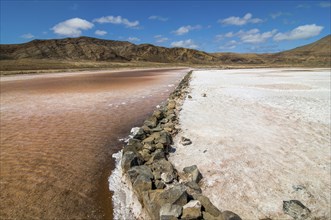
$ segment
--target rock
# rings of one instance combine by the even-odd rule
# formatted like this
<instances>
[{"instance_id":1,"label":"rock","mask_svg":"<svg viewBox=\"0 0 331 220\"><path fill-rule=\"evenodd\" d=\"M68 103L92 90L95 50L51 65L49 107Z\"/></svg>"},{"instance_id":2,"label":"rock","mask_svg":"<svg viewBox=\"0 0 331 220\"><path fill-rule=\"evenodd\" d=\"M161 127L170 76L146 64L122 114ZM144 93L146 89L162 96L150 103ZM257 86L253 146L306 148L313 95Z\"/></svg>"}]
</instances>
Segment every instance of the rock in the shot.
<instances>
[{"instance_id":1,"label":"rock","mask_svg":"<svg viewBox=\"0 0 331 220\"><path fill-rule=\"evenodd\" d=\"M144 125L145 125L150 128L155 128L157 125L157 118L154 116L153 116L149 117L149 118L145 120Z\"/></svg>"},{"instance_id":2,"label":"rock","mask_svg":"<svg viewBox=\"0 0 331 220\"><path fill-rule=\"evenodd\" d=\"M183 214L181 218L184 219L191 220L191 219L193 220L201 218L202 213L201 212L201 205L200 201L196 200L191 200L190 202L183 206Z\"/></svg>"},{"instance_id":3,"label":"rock","mask_svg":"<svg viewBox=\"0 0 331 220\"><path fill-rule=\"evenodd\" d=\"M160 208L167 203L174 205L184 206L187 202L187 194L183 186L179 185L177 185L167 190L162 189L150 190L143 193L143 205L145 208L151 219L159 219L160 217Z\"/></svg>"},{"instance_id":4,"label":"rock","mask_svg":"<svg viewBox=\"0 0 331 220\"><path fill-rule=\"evenodd\" d=\"M132 183L135 182L136 178L140 175L142 175L146 176L151 179L153 179L154 176L153 175L150 168L148 166L144 165L139 165L141 166L135 166L129 169L127 172Z\"/></svg>"},{"instance_id":5,"label":"rock","mask_svg":"<svg viewBox=\"0 0 331 220\"><path fill-rule=\"evenodd\" d=\"M195 200L199 200L201 203L205 211L206 212L207 212L215 217L216 217L221 215L221 211L217 208L210 202L209 198L200 194L194 194L192 195Z\"/></svg>"},{"instance_id":6,"label":"rock","mask_svg":"<svg viewBox=\"0 0 331 220\"><path fill-rule=\"evenodd\" d=\"M164 145L162 143L158 143L155 145L156 149L160 149L163 150L164 149Z\"/></svg>"},{"instance_id":7,"label":"rock","mask_svg":"<svg viewBox=\"0 0 331 220\"><path fill-rule=\"evenodd\" d=\"M159 120L160 120L164 117L163 112L159 109L158 109L153 112L153 116L154 116Z\"/></svg>"},{"instance_id":8,"label":"rock","mask_svg":"<svg viewBox=\"0 0 331 220\"><path fill-rule=\"evenodd\" d=\"M142 201L143 193L144 192L152 189L152 183L151 179L148 175L140 174L138 176L134 182L132 186L134 190L137 194L139 200Z\"/></svg>"},{"instance_id":9,"label":"rock","mask_svg":"<svg viewBox=\"0 0 331 220\"><path fill-rule=\"evenodd\" d=\"M161 176L161 180L166 183L171 183L174 179L173 173L162 173Z\"/></svg>"},{"instance_id":10,"label":"rock","mask_svg":"<svg viewBox=\"0 0 331 220\"><path fill-rule=\"evenodd\" d=\"M221 215L222 216L224 220L242 220L238 215L230 211L223 211Z\"/></svg>"},{"instance_id":11,"label":"rock","mask_svg":"<svg viewBox=\"0 0 331 220\"><path fill-rule=\"evenodd\" d=\"M150 144L150 145L154 144L154 138L156 138L152 135L148 136L150 137L145 138L142 142L144 144Z\"/></svg>"},{"instance_id":12,"label":"rock","mask_svg":"<svg viewBox=\"0 0 331 220\"><path fill-rule=\"evenodd\" d=\"M151 128L151 133L158 132L162 131L163 129L159 126L156 127L152 129Z\"/></svg>"},{"instance_id":13,"label":"rock","mask_svg":"<svg viewBox=\"0 0 331 220\"><path fill-rule=\"evenodd\" d=\"M203 92L202 97L207 97L206 93L204 93Z\"/></svg>"},{"instance_id":14,"label":"rock","mask_svg":"<svg viewBox=\"0 0 331 220\"><path fill-rule=\"evenodd\" d=\"M141 127L145 133L146 134L150 134L151 130L148 126L144 125Z\"/></svg>"},{"instance_id":15,"label":"rock","mask_svg":"<svg viewBox=\"0 0 331 220\"><path fill-rule=\"evenodd\" d=\"M176 119L176 115L172 113L173 114L170 114L165 118L169 121L174 121Z\"/></svg>"},{"instance_id":16,"label":"rock","mask_svg":"<svg viewBox=\"0 0 331 220\"><path fill-rule=\"evenodd\" d=\"M143 164L143 160L136 152L128 151L124 153L122 157L121 166L124 173L132 167L141 165Z\"/></svg>"},{"instance_id":17,"label":"rock","mask_svg":"<svg viewBox=\"0 0 331 220\"><path fill-rule=\"evenodd\" d=\"M143 159L145 161L149 161L150 160L152 156L151 153L148 149L142 149L139 153Z\"/></svg>"},{"instance_id":18,"label":"rock","mask_svg":"<svg viewBox=\"0 0 331 220\"><path fill-rule=\"evenodd\" d=\"M178 177L177 176L175 173L173 166L170 162L165 159L161 159L153 162L150 167L151 167L152 172L156 180L157 179L161 179L161 175L162 173L166 173L173 174L174 177Z\"/></svg>"},{"instance_id":19,"label":"rock","mask_svg":"<svg viewBox=\"0 0 331 220\"><path fill-rule=\"evenodd\" d=\"M192 99L192 96L190 95L187 96L189 97L187 98Z\"/></svg>"},{"instance_id":20,"label":"rock","mask_svg":"<svg viewBox=\"0 0 331 220\"><path fill-rule=\"evenodd\" d=\"M289 215L295 219L307 219L310 215L311 211L299 201L297 200L292 200L288 201L283 201L283 212Z\"/></svg>"},{"instance_id":21,"label":"rock","mask_svg":"<svg viewBox=\"0 0 331 220\"><path fill-rule=\"evenodd\" d=\"M196 165L193 165L189 167L186 167L183 169L184 173L189 174L191 178L192 181L198 183L199 183L199 182L202 178L202 176Z\"/></svg>"},{"instance_id":22,"label":"rock","mask_svg":"<svg viewBox=\"0 0 331 220\"><path fill-rule=\"evenodd\" d=\"M156 137L154 141L156 143L160 143L164 145L168 145L172 144L172 139L170 134L166 131L162 131L161 130L160 135L157 139Z\"/></svg>"},{"instance_id":23,"label":"rock","mask_svg":"<svg viewBox=\"0 0 331 220\"><path fill-rule=\"evenodd\" d=\"M148 165L152 164L155 160L165 159L165 154L163 150L159 149L156 150L156 151L151 154L151 158L145 163Z\"/></svg>"},{"instance_id":24,"label":"rock","mask_svg":"<svg viewBox=\"0 0 331 220\"><path fill-rule=\"evenodd\" d=\"M195 182L191 181L184 184L190 189L187 189L187 192L190 194L202 193L202 191L198 184Z\"/></svg>"},{"instance_id":25,"label":"rock","mask_svg":"<svg viewBox=\"0 0 331 220\"><path fill-rule=\"evenodd\" d=\"M168 220L172 219L172 217L178 218L181 214L182 212L182 208L181 206L168 203L165 203L160 209L160 220Z\"/></svg>"},{"instance_id":26,"label":"rock","mask_svg":"<svg viewBox=\"0 0 331 220\"><path fill-rule=\"evenodd\" d=\"M182 136L180 142L181 144L185 146L185 145L189 145L193 143L192 142L191 140L187 138Z\"/></svg>"},{"instance_id":27,"label":"rock","mask_svg":"<svg viewBox=\"0 0 331 220\"><path fill-rule=\"evenodd\" d=\"M166 187L164 186L166 186L164 182L160 180L155 180L155 185L156 189L162 189Z\"/></svg>"},{"instance_id":28,"label":"rock","mask_svg":"<svg viewBox=\"0 0 331 220\"><path fill-rule=\"evenodd\" d=\"M131 151L136 152L141 150L143 146L140 140L136 139L129 138L131 139L128 140L128 144L123 148L123 155L126 152Z\"/></svg>"},{"instance_id":29,"label":"rock","mask_svg":"<svg viewBox=\"0 0 331 220\"><path fill-rule=\"evenodd\" d=\"M168 103L167 107L169 110L174 109L175 109L176 106L176 102L174 100L170 100Z\"/></svg>"},{"instance_id":30,"label":"rock","mask_svg":"<svg viewBox=\"0 0 331 220\"><path fill-rule=\"evenodd\" d=\"M202 214L204 220L224 220L222 215L216 216L214 216L207 212L203 211Z\"/></svg>"},{"instance_id":31,"label":"rock","mask_svg":"<svg viewBox=\"0 0 331 220\"><path fill-rule=\"evenodd\" d=\"M145 138L146 137L143 128L137 127L135 127L131 129L130 133L130 137L132 137L132 138L141 140Z\"/></svg>"},{"instance_id":32,"label":"rock","mask_svg":"<svg viewBox=\"0 0 331 220\"><path fill-rule=\"evenodd\" d=\"M143 149L146 149L150 151L150 152L154 152L156 149L156 148L154 144L146 143L143 145Z\"/></svg>"}]
</instances>

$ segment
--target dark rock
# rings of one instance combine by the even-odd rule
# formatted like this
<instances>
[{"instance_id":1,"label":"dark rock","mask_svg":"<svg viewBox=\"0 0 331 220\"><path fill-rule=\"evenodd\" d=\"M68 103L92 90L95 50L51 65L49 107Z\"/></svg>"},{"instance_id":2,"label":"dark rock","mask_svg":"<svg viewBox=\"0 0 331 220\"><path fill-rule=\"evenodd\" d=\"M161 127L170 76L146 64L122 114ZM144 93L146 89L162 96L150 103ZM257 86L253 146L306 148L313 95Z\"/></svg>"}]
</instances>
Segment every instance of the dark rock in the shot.
<instances>
[{"instance_id":1,"label":"dark rock","mask_svg":"<svg viewBox=\"0 0 331 220\"><path fill-rule=\"evenodd\" d=\"M148 126L144 125L141 127L145 133L146 134L150 134L151 132L151 130Z\"/></svg>"},{"instance_id":2,"label":"dark rock","mask_svg":"<svg viewBox=\"0 0 331 220\"><path fill-rule=\"evenodd\" d=\"M192 99L192 96L190 95L187 96L189 97L187 98Z\"/></svg>"},{"instance_id":3,"label":"dark rock","mask_svg":"<svg viewBox=\"0 0 331 220\"><path fill-rule=\"evenodd\" d=\"M127 172L131 167L138 166L143 164L143 160L136 152L128 151L124 153L122 157L121 165L123 172Z\"/></svg>"},{"instance_id":4,"label":"dark rock","mask_svg":"<svg viewBox=\"0 0 331 220\"><path fill-rule=\"evenodd\" d=\"M311 211L299 201L297 200L292 200L288 201L283 201L283 212L289 215L295 219L307 219L310 215Z\"/></svg>"},{"instance_id":5,"label":"dark rock","mask_svg":"<svg viewBox=\"0 0 331 220\"><path fill-rule=\"evenodd\" d=\"M141 166L135 166L129 169L127 172L132 183L135 182L136 178L140 175L142 175L146 176L151 179L153 179L154 176L153 175L150 168L148 166L144 165L139 165Z\"/></svg>"},{"instance_id":6,"label":"dark rock","mask_svg":"<svg viewBox=\"0 0 331 220\"><path fill-rule=\"evenodd\" d=\"M168 145L172 144L172 139L170 134L166 131L162 131L161 130L160 135L157 139L156 137L154 141L156 143L160 143L164 145Z\"/></svg>"},{"instance_id":7,"label":"dark rock","mask_svg":"<svg viewBox=\"0 0 331 220\"><path fill-rule=\"evenodd\" d=\"M154 116L149 117L146 121L145 119L144 125L145 125L150 128L155 128L157 125L157 118Z\"/></svg>"},{"instance_id":8,"label":"dark rock","mask_svg":"<svg viewBox=\"0 0 331 220\"><path fill-rule=\"evenodd\" d=\"M190 194L202 193L202 191L198 184L195 182L191 181L184 184L190 189L187 189L187 192Z\"/></svg>"},{"instance_id":9,"label":"dark rock","mask_svg":"<svg viewBox=\"0 0 331 220\"><path fill-rule=\"evenodd\" d=\"M169 121L174 121L176 119L176 115L172 113L173 114L170 114L165 118Z\"/></svg>"},{"instance_id":10,"label":"dark rock","mask_svg":"<svg viewBox=\"0 0 331 220\"><path fill-rule=\"evenodd\" d=\"M200 194L194 194L192 195L195 200L199 200L201 203L205 211L206 212L207 212L215 217L216 217L221 215L221 211L210 202L209 198Z\"/></svg>"},{"instance_id":11,"label":"dark rock","mask_svg":"<svg viewBox=\"0 0 331 220\"><path fill-rule=\"evenodd\" d=\"M144 131L143 128L139 127L135 127L131 129L130 136L131 137L135 139L137 139L141 140L145 138L146 136Z\"/></svg>"},{"instance_id":12,"label":"dark rock","mask_svg":"<svg viewBox=\"0 0 331 220\"><path fill-rule=\"evenodd\" d=\"M192 142L191 140L187 138L182 136L180 142L181 144L185 146L185 145L189 145L193 143Z\"/></svg>"},{"instance_id":13,"label":"dark rock","mask_svg":"<svg viewBox=\"0 0 331 220\"><path fill-rule=\"evenodd\" d=\"M155 180L155 185L156 189L164 189L166 185L165 184L163 181L159 180Z\"/></svg>"},{"instance_id":14,"label":"dark rock","mask_svg":"<svg viewBox=\"0 0 331 220\"><path fill-rule=\"evenodd\" d=\"M221 215L222 216L224 220L242 220L238 215L230 211L223 211Z\"/></svg>"},{"instance_id":15,"label":"dark rock","mask_svg":"<svg viewBox=\"0 0 331 220\"><path fill-rule=\"evenodd\" d=\"M151 158L145 163L148 165L152 164L155 160L165 159L165 152L163 150L159 149L156 150L156 151L151 154Z\"/></svg>"},{"instance_id":16,"label":"dark rock","mask_svg":"<svg viewBox=\"0 0 331 220\"><path fill-rule=\"evenodd\" d=\"M187 194L183 186L179 185L178 185L168 189L164 190L162 189L150 190L146 192L143 193L143 204L145 208L151 219L159 219L160 215L160 209L164 204L169 203L175 205L184 206L187 202Z\"/></svg>"},{"instance_id":17,"label":"dark rock","mask_svg":"<svg viewBox=\"0 0 331 220\"><path fill-rule=\"evenodd\" d=\"M160 220L170 220L174 217L177 218L181 215L182 211L182 207L181 206L168 203L165 203L160 209Z\"/></svg>"},{"instance_id":18,"label":"dark rock","mask_svg":"<svg viewBox=\"0 0 331 220\"><path fill-rule=\"evenodd\" d=\"M196 200L191 200L191 201L187 203L187 204L183 206L183 213L181 218L187 220L193 220L200 219L202 215L201 210L201 205L200 201Z\"/></svg>"},{"instance_id":19,"label":"dark rock","mask_svg":"<svg viewBox=\"0 0 331 220\"><path fill-rule=\"evenodd\" d=\"M136 152L141 150L143 146L140 140L136 139L134 139L130 138L128 141L127 145L123 148L123 153L130 151Z\"/></svg>"},{"instance_id":20,"label":"dark rock","mask_svg":"<svg viewBox=\"0 0 331 220\"><path fill-rule=\"evenodd\" d=\"M191 178L192 181L198 183L199 183L199 182L202 178L202 176L196 165L193 165L189 167L186 167L183 169L184 173L188 174Z\"/></svg>"},{"instance_id":21,"label":"dark rock","mask_svg":"<svg viewBox=\"0 0 331 220\"><path fill-rule=\"evenodd\" d=\"M202 97L207 97L206 93L204 93L203 92Z\"/></svg>"}]
</instances>

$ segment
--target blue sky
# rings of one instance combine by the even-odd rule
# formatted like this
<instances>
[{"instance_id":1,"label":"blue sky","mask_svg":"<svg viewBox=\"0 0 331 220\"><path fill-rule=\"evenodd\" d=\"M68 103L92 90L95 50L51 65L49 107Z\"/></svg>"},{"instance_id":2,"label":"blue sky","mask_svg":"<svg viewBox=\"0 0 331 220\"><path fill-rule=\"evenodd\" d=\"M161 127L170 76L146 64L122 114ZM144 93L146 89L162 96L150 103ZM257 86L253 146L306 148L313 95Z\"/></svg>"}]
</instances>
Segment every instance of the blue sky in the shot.
<instances>
[{"instance_id":1,"label":"blue sky","mask_svg":"<svg viewBox=\"0 0 331 220\"><path fill-rule=\"evenodd\" d=\"M251 1L247 0L243 1L148 1L60 1L27 1L1 0L1 44L23 43L36 39L46 39L85 36L95 37L105 39L129 41L136 44L149 43L160 46L171 47L187 47L212 52L275 52L292 48L310 43L330 34L331 6L330 1L287 1L283 0L273 1L267 0Z\"/></svg>"}]
</instances>

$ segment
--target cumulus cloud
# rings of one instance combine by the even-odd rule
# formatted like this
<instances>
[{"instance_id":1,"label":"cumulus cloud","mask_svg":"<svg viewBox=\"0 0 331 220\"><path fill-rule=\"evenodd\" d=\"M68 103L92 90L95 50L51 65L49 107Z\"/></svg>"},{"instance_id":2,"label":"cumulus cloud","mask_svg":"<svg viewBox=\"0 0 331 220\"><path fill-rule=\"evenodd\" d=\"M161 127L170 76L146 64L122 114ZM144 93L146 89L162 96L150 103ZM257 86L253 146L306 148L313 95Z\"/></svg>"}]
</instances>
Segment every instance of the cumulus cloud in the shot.
<instances>
[{"instance_id":1,"label":"cumulus cloud","mask_svg":"<svg viewBox=\"0 0 331 220\"><path fill-rule=\"evenodd\" d=\"M21 35L21 38L30 39L35 37L33 34L29 33Z\"/></svg>"},{"instance_id":2,"label":"cumulus cloud","mask_svg":"<svg viewBox=\"0 0 331 220\"><path fill-rule=\"evenodd\" d=\"M129 28L135 28L139 26L139 21L130 21L127 19L120 16L106 16L98 18L97 18L92 21L95 22L96 22L101 24L106 23L116 24L123 25Z\"/></svg>"},{"instance_id":3,"label":"cumulus cloud","mask_svg":"<svg viewBox=\"0 0 331 220\"><path fill-rule=\"evenodd\" d=\"M94 25L91 23L83 19L77 18L73 18L59 23L57 24L52 28L50 29L56 34L65 36L76 37L80 36L82 34L82 30L86 30L91 29Z\"/></svg>"},{"instance_id":4,"label":"cumulus cloud","mask_svg":"<svg viewBox=\"0 0 331 220\"><path fill-rule=\"evenodd\" d=\"M169 39L165 37L164 37L161 35L155 35L154 37L156 42L158 43L162 43L168 41Z\"/></svg>"},{"instance_id":5,"label":"cumulus cloud","mask_svg":"<svg viewBox=\"0 0 331 220\"><path fill-rule=\"evenodd\" d=\"M186 39L188 40L176 41L171 43L171 46L174 47L178 47L193 48L198 48L198 44L197 46L192 39Z\"/></svg>"},{"instance_id":6,"label":"cumulus cloud","mask_svg":"<svg viewBox=\"0 0 331 220\"><path fill-rule=\"evenodd\" d=\"M199 25L192 26L190 25L186 25L188 26L183 26L178 28L177 30L173 31L174 34L179 35L183 35L187 33L192 30L197 30L203 28Z\"/></svg>"},{"instance_id":7,"label":"cumulus cloud","mask_svg":"<svg viewBox=\"0 0 331 220\"><path fill-rule=\"evenodd\" d=\"M319 35L321 31L322 31L324 27L322 26L318 26L315 24L309 24L311 25L307 25L299 26L292 30L288 32L282 33L277 33L274 37L273 39L276 41L290 40L307 39Z\"/></svg>"},{"instance_id":8,"label":"cumulus cloud","mask_svg":"<svg viewBox=\"0 0 331 220\"><path fill-rule=\"evenodd\" d=\"M96 30L95 33L95 35L102 36L106 35L107 33L107 31L101 30Z\"/></svg>"},{"instance_id":9,"label":"cumulus cloud","mask_svg":"<svg viewBox=\"0 0 331 220\"><path fill-rule=\"evenodd\" d=\"M168 21L168 18L160 16L154 15L152 17L151 15L148 19L152 20L156 20L163 21L163 22Z\"/></svg>"},{"instance_id":10,"label":"cumulus cloud","mask_svg":"<svg viewBox=\"0 0 331 220\"><path fill-rule=\"evenodd\" d=\"M249 43L254 44L263 43L267 41L268 39L272 37L276 34L277 30L275 29L271 31L260 33L261 32L257 29L253 29L251 30L241 34L240 38L243 43Z\"/></svg>"},{"instance_id":11,"label":"cumulus cloud","mask_svg":"<svg viewBox=\"0 0 331 220\"><path fill-rule=\"evenodd\" d=\"M126 40L133 42L138 42L141 40L139 38L135 37L130 37Z\"/></svg>"},{"instance_id":12,"label":"cumulus cloud","mask_svg":"<svg viewBox=\"0 0 331 220\"><path fill-rule=\"evenodd\" d=\"M263 22L263 20L259 18L253 18L253 15L250 13L248 13L243 16L245 17L238 17L232 16L224 19L220 19L218 22L224 25L233 25L240 26L250 23L256 24L254 23L259 23Z\"/></svg>"}]
</instances>

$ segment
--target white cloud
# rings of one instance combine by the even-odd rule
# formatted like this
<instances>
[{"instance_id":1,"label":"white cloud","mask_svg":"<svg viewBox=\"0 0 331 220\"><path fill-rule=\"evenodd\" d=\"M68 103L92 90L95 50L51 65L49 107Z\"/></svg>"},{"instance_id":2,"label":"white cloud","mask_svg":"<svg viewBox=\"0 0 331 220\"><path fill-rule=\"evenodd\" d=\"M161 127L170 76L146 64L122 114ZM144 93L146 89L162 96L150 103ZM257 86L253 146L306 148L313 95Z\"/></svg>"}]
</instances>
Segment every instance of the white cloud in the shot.
<instances>
[{"instance_id":1,"label":"white cloud","mask_svg":"<svg viewBox=\"0 0 331 220\"><path fill-rule=\"evenodd\" d=\"M295 7L297 8L306 8L307 9L311 7L310 5L306 4L300 4Z\"/></svg>"},{"instance_id":2,"label":"white cloud","mask_svg":"<svg viewBox=\"0 0 331 220\"><path fill-rule=\"evenodd\" d=\"M244 43L249 43L253 44L262 43L266 42L268 39L272 37L276 34L277 30L275 29L271 31L260 33L258 29L253 29L249 31L248 31L240 36L241 41Z\"/></svg>"},{"instance_id":3,"label":"white cloud","mask_svg":"<svg viewBox=\"0 0 331 220\"><path fill-rule=\"evenodd\" d=\"M193 48L198 48L198 44L197 46L192 39L187 39L189 40L176 41L171 43L171 46L174 47L178 47Z\"/></svg>"},{"instance_id":4,"label":"white cloud","mask_svg":"<svg viewBox=\"0 0 331 220\"><path fill-rule=\"evenodd\" d=\"M276 19L276 18L281 16L284 14L281 12L274 12L276 13L271 13L270 15L272 19Z\"/></svg>"},{"instance_id":5,"label":"white cloud","mask_svg":"<svg viewBox=\"0 0 331 220\"><path fill-rule=\"evenodd\" d=\"M52 28L51 29L55 34L73 37L77 37L81 35L82 31L82 30L86 30L91 29L94 25L91 23L83 19L77 18L73 18L59 23Z\"/></svg>"},{"instance_id":6,"label":"white cloud","mask_svg":"<svg viewBox=\"0 0 331 220\"><path fill-rule=\"evenodd\" d=\"M319 6L323 8L327 8L331 7L331 2L321 2L320 1Z\"/></svg>"},{"instance_id":7,"label":"white cloud","mask_svg":"<svg viewBox=\"0 0 331 220\"><path fill-rule=\"evenodd\" d=\"M107 31L101 30L96 30L95 33L95 35L102 36L106 35L107 33Z\"/></svg>"},{"instance_id":8,"label":"white cloud","mask_svg":"<svg viewBox=\"0 0 331 220\"><path fill-rule=\"evenodd\" d=\"M183 35L187 33L192 30L197 30L203 28L199 25L192 26L190 25L186 25L188 26L183 26L172 32L177 35Z\"/></svg>"},{"instance_id":9,"label":"white cloud","mask_svg":"<svg viewBox=\"0 0 331 220\"><path fill-rule=\"evenodd\" d=\"M236 46L240 43L236 42L238 41L232 40L230 41L219 47L219 48L225 50L223 49L227 49L227 50L236 48Z\"/></svg>"},{"instance_id":10,"label":"white cloud","mask_svg":"<svg viewBox=\"0 0 331 220\"><path fill-rule=\"evenodd\" d=\"M138 42L141 40L139 38L135 37L130 37L126 40L133 42Z\"/></svg>"},{"instance_id":11,"label":"white cloud","mask_svg":"<svg viewBox=\"0 0 331 220\"><path fill-rule=\"evenodd\" d=\"M157 43L161 43L165 42L169 40L168 38L164 37L161 35L155 35L154 38L155 38Z\"/></svg>"},{"instance_id":12,"label":"white cloud","mask_svg":"<svg viewBox=\"0 0 331 220\"><path fill-rule=\"evenodd\" d=\"M21 35L21 38L30 39L35 37L33 34L29 33Z\"/></svg>"},{"instance_id":13,"label":"white cloud","mask_svg":"<svg viewBox=\"0 0 331 220\"><path fill-rule=\"evenodd\" d=\"M106 16L98 18L97 18L92 21L95 22L102 24L104 23L119 24L125 25L127 27L131 28L135 28L139 26L139 21L130 21L127 19L120 16Z\"/></svg>"},{"instance_id":14,"label":"white cloud","mask_svg":"<svg viewBox=\"0 0 331 220\"><path fill-rule=\"evenodd\" d=\"M273 39L276 41L291 40L306 39L319 35L321 31L322 31L324 27L322 26L318 26L315 24L309 24L311 25L307 25L299 26L292 30L288 32L282 33L277 33L274 37Z\"/></svg>"},{"instance_id":15,"label":"white cloud","mask_svg":"<svg viewBox=\"0 0 331 220\"><path fill-rule=\"evenodd\" d=\"M241 18L239 17L232 16L224 19L220 19L218 22L224 25L233 25L240 26L250 23L256 24L254 23L259 23L263 22L263 20L259 18L253 18L252 14L250 13L248 13Z\"/></svg>"},{"instance_id":16,"label":"white cloud","mask_svg":"<svg viewBox=\"0 0 331 220\"><path fill-rule=\"evenodd\" d=\"M153 15L154 16L150 16L148 19L152 20L156 20L163 21L164 22L168 20L169 19L161 16Z\"/></svg>"}]
</instances>

